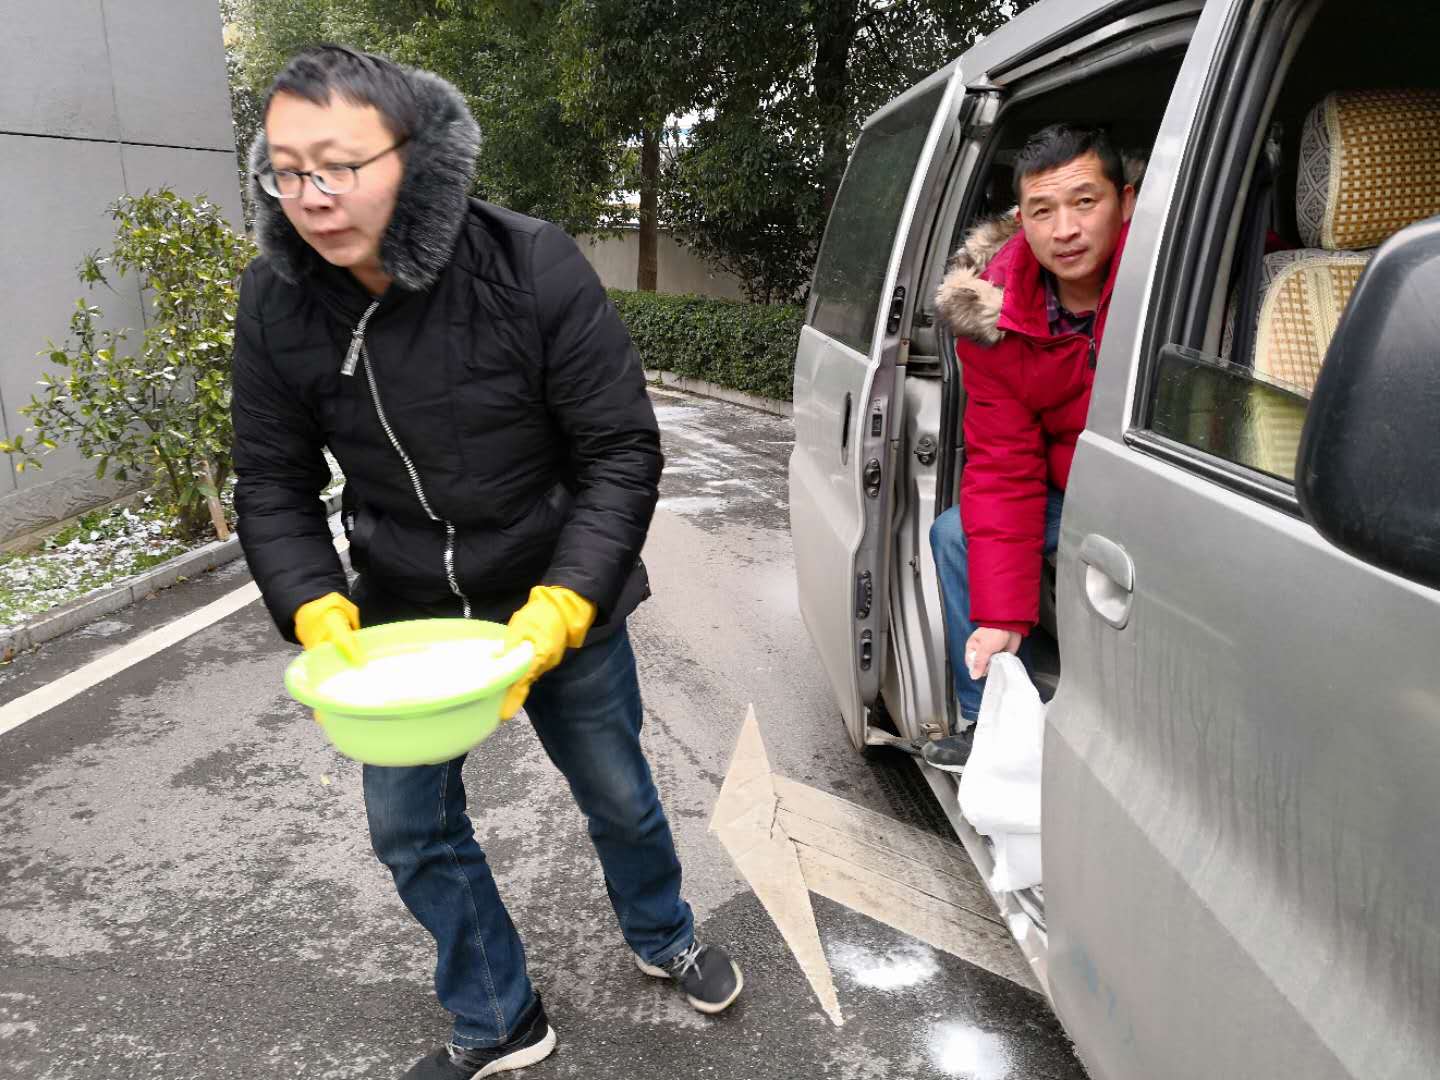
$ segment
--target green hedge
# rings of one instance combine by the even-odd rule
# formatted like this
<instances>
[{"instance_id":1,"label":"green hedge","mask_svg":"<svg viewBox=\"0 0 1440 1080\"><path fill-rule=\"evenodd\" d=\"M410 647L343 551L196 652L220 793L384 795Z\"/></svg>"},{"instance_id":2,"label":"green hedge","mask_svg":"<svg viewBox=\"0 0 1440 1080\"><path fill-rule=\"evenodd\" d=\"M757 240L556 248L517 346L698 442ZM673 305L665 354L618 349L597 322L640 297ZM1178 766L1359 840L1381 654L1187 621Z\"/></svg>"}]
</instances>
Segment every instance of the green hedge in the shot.
<instances>
[{"instance_id":1,"label":"green hedge","mask_svg":"<svg viewBox=\"0 0 1440 1080\"><path fill-rule=\"evenodd\" d=\"M664 370L761 396L788 401L792 395L794 354L805 312L800 307L743 303L688 295L668 295L610 289L610 295L629 330L646 368Z\"/></svg>"}]
</instances>

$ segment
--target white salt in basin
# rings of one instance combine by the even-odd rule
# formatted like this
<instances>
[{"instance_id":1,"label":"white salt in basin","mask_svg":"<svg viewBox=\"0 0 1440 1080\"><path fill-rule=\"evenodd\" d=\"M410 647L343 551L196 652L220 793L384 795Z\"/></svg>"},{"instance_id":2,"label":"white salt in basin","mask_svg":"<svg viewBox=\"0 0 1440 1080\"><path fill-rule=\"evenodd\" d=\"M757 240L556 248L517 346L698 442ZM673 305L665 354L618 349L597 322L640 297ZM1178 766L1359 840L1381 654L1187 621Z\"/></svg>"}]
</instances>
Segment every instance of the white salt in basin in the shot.
<instances>
[{"instance_id":1,"label":"white salt in basin","mask_svg":"<svg viewBox=\"0 0 1440 1080\"><path fill-rule=\"evenodd\" d=\"M419 649L374 657L361 665L343 669L322 682L315 690L338 706L349 705L371 708L416 701L436 701L460 695L487 684L495 677L496 661L505 649L501 641L490 639L467 639L432 643Z\"/></svg>"}]
</instances>

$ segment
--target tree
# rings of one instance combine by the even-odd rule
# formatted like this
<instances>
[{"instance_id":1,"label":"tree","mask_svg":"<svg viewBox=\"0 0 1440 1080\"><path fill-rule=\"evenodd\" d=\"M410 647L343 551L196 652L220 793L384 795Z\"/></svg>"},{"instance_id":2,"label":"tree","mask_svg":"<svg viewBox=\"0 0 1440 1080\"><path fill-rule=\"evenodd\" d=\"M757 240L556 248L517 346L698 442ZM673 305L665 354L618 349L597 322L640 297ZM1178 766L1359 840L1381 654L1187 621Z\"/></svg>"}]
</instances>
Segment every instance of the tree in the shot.
<instances>
[{"instance_id":1,"label":"tree","mask_svg":"<svg viewBox=\"0 0 1440 1080\"><path fill-rule=\"evenodd\" d=\"M750 300L761 303L786 302L801 294L809 280L824 219L821 192L816 182L814 164L818 159L812 133L785 108L759 110L743 107L724 107L694 129L688 142L678 149L666 176L665 201L674 234L706 261L737 276Z\"/></svg>"},{"instance_id":2,"label":"tree","mask_svg":"<svg viewBox=\"0 0 1440 1080\"><path fill-rule=\"evenodd\" d=\"M621 210L615 201L628 156L623 145L597 131L586 117L569 114L557 93L554 47L559 11L555 5L542 3L477 3L464 0L438 0L439 14L416 22L396 41L395 59L441 73L464 92L483 134L477 164L475 194L506 207L559 224L572 234L607 230L618 224Z\"/></svg>"},{"instance_id":3,"label":"tree","mask_svg":"<svg viewBox=\"0 0 1440 1080\"><path fill-rule=\"evenodd\" d=\"M598 138L639 144L637 183L639 198L639 264L636 287L641 291L657 290L659 203L661 180L661 144L668 119L688 111L696 100L704 79L702 34L714 17L710 8L677 0L561 0L555 48L560 61L560 95L571 118L591 117L592 130Z\"/></svg>"},{"instance_id":4,"label":"tree","mask_svg":"<svg viewBox=\"0 0 1440 1080\"><path fill-rule=\"evenodd\" d=\"M237 0L220 0L228 83L231 97L232 123L236 146L236 161L247 229L253 222L253 209L250 204L248 185L248 155L251 143L260 125L260 95L245 77L242 65L242 53L237 47L241 30L237 17Z\"/></svg>"},{"instance_id":5,"label":"tree","mask_svg":"<svg viewBox=\"0 0 1440 1080\"><path fill-rule=\"evenodd\" d=\"M670 195L678 237L709 260L739 275L752 298L789 299L804 287L850 151L865 118L903 90L947 62L1035 0L831 0L736 0L711 7L700 66L711 75L704 102L708 108L676 162Z\"/></svg>"},{"instance_id":6,"label":"tree","mask_svg":"<svg viewBox=\"0 0 1440 1080\"><path fill-rule=\"evenodd\" d=\"M68 346L48 345L46 353L60 372L42 374L42 393L19 410L31 421L31 429L0 447L17 459L17 469L41 466L40 459L63 442L73 442L83 454L97 461L97 475L153 475L165 509L175 516L184 534L199 535L212 522L223 539L225 528L218 497L232 469L229 374L240 275L255 252L250 240L232 231L219 208L202 199L191 203L164 189L137 197L124 196L110 210L117 224L115 245L108 256L89 255L80 266L80 278L88 287L110 286L110 272L135 276L151 308L139 351L125 349L131 330L102 329L103 311L81 298L71 318Z\"/></svg>"}]
</instances>

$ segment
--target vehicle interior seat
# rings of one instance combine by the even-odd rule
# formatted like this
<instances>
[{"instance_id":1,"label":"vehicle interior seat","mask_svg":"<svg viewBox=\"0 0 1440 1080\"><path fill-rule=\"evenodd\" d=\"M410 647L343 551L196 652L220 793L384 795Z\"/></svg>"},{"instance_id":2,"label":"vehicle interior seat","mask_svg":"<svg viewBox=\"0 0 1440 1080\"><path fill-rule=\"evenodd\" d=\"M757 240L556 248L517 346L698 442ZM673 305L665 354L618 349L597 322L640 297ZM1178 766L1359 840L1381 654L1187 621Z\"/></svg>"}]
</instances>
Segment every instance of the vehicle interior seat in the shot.
<instances>
[{"instance_id":1,"label":"vehicle interior seat","mask_svg":"<svg viewBox=\"0 0 1440 1080\"><path fill-rule=\"evenodd\" d=\"M1259 277L1260 299L1253 353L1255 377L1308 400L1342 311L1373 251L1399 229L1440 212L1440 89L1349 91L1329 94L1308 113L1301 135L1295 212L1303 248L1266 254ZM1293 476L1304 410L1286 406L1272 396L1257 395L1251 419L1256 464L1277 476Z\"/></svg>"}]
</instances>

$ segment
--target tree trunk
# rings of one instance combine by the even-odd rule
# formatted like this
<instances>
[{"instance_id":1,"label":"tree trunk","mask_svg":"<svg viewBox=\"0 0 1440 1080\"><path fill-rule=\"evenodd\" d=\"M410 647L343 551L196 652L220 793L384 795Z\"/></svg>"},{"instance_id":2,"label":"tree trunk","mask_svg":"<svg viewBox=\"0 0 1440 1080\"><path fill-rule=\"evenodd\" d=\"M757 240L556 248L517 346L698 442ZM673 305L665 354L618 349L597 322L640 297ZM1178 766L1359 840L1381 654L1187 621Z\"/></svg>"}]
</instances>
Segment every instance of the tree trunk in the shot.
<instances>
[{"instance_id":1,"label":"tree trunk","mask_svg":"<svg viewBox=\"0 0 1440 1080\"><path fill-rule=\"evenodd\" d=\"M827 220L835 199L848 156L848 57L857 30L855 8L848 4L823 6L814 21L817 48L814 72L814 91L821 119L822 149L819 171L822 193L824 216Z\"/></svg>"},{"instance_id":2,"label":"tree trunk","mask_svg":"<svg viewBox=\"0 0 1440 1080\"><path fill-rule=\"evenodd\" d=\"M658 242L657 219L660 155L660 131L647 128L642 137L640 186L639 195L639 248L637 289L646 292L657 292L658 264Z\"/></svg>"},{"instance_id":3,"label":"tree trunk","mask_svg":"<svg viewBox=\"0 0 1440 1080\"><path fill-rule=\"evenodd\" d=\"M209 489L213 494L207 494L206 503L218 540L223 541L230 539L231 534L219 494L219 486L222 481L217 476L208 459L202 459L202 471Z\"/></svg>"}]
</instances>

